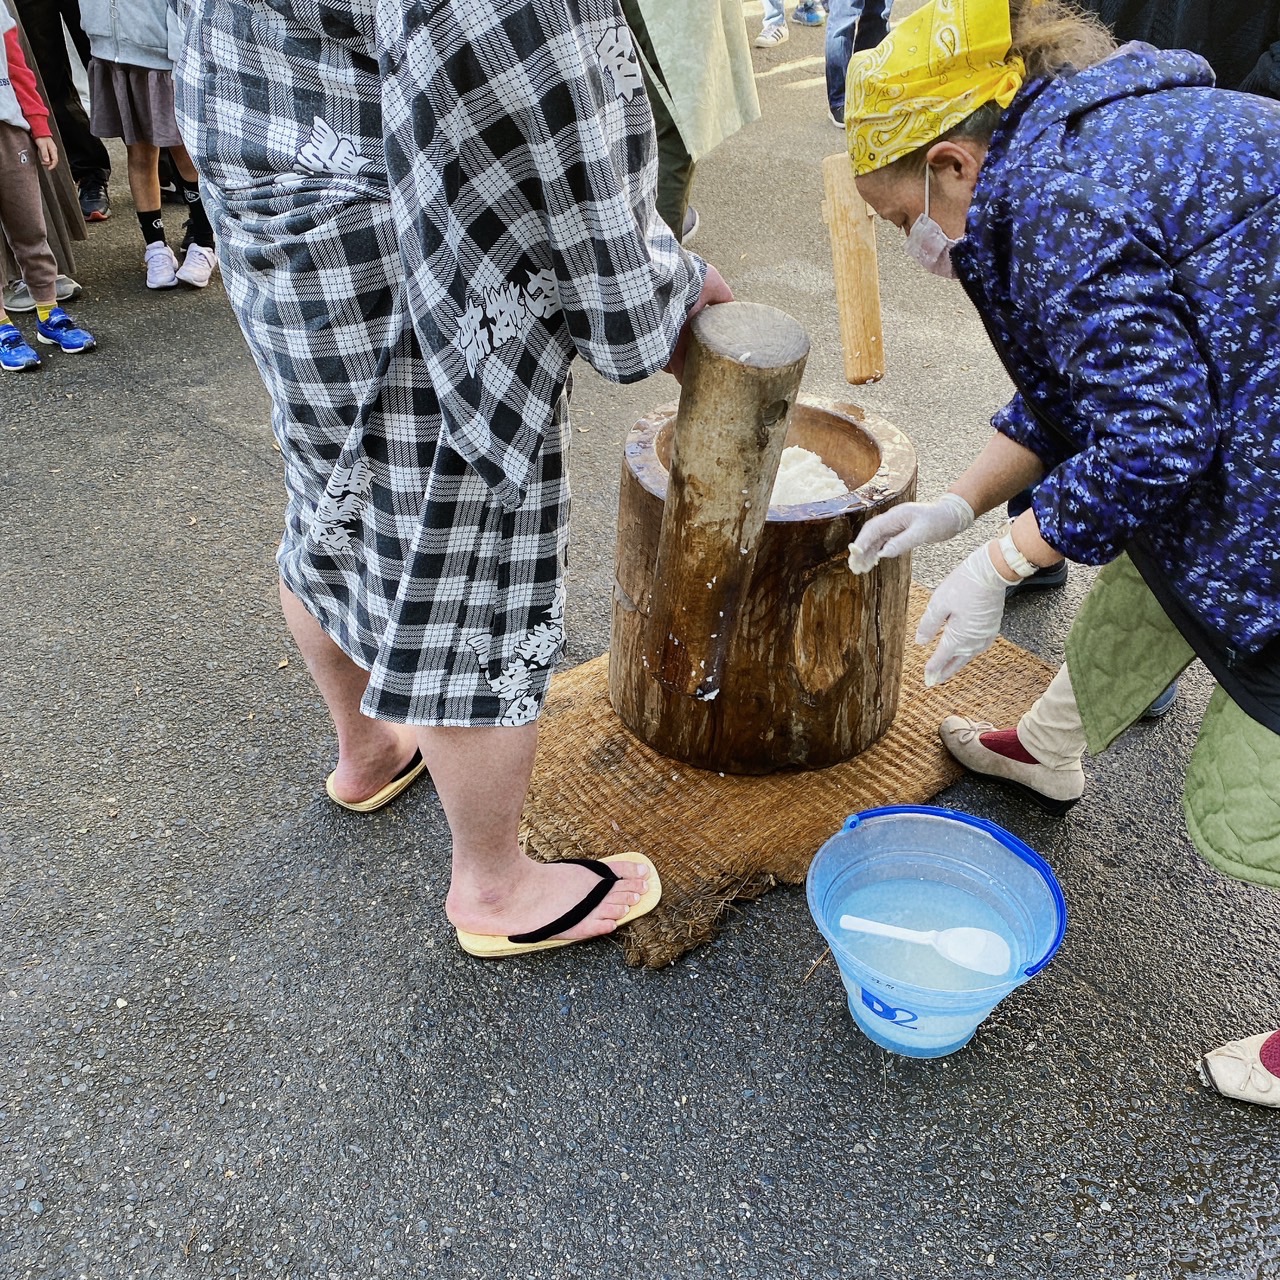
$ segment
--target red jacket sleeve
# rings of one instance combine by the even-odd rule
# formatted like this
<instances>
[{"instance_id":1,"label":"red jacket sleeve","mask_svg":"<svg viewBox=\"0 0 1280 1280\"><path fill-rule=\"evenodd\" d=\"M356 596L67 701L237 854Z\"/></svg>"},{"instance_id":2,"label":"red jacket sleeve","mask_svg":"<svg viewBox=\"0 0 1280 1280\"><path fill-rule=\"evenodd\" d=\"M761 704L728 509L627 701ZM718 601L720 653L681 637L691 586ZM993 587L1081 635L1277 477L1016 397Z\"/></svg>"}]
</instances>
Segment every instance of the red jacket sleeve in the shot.
<instances>
[{"instance_id":1,"label":"red jacket sleeve","mask_svg":"<svg viewBox=\"0 0 1280 1280\"><path fill-rule=\"evenodd\" d=\"M6 31L4 38L11 82L21 110L34 138L52 136L48 121L48 110L39 94L35 77L24 57L18 37L17 28Z\"/></svg>"}]
</instances>

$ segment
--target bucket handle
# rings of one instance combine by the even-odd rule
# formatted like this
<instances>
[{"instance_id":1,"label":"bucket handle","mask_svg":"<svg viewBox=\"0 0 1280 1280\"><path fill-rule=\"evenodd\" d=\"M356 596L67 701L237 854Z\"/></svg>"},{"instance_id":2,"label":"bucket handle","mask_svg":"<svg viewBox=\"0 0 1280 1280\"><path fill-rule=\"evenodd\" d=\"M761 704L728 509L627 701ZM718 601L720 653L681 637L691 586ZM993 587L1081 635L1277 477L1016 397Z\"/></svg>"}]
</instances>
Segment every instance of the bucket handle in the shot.
<instances>
[{"instance_id":1,"label":"bucket handle","mask_svg":"<svg viewBox=\"0 0 1280 1280\"><path fill-rule=\"evenodd\" d=\"M1043 959L1023 969L1027 978L1035 976L1046 966L1056 953L1065 934L1067 914L1064 896L1053 872L1046 860L1022 841L991 821L949 808L912 805L878 807L851 815L842 826L841 832L853 831L865 819L877 817L908 814L951 818L982 830L1040 873L1057 907L1058 926L1054 938Z\"/></svg>"}]
</instances>

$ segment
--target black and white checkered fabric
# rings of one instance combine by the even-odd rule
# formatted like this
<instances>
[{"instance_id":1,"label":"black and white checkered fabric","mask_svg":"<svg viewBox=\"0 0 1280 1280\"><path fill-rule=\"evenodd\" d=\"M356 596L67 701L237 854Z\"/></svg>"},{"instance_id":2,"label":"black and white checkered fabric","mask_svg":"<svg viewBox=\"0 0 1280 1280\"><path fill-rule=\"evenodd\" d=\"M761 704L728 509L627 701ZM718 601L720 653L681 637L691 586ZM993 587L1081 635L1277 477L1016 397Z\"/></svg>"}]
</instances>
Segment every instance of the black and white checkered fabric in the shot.
<instances>
[{"instance_id":1,"label":"black and white checkered fabric","mask_svg":"<svg viewBox=\"0 0 1280 1280\"><path fill-rule=\"evenodd\" d=\"M521 724L535 718L563 643L563 570L567 538L567 383L575 354L615 381L639 380L666 365L706 270L679 246L653 211L656 148L639 66L615 0L171 0L186 21L186 47L176 69L179 118L216 222L224 281L274 405L273 425L285 459L289 499L279 563L283 579L341 648L371 673L363 710L378 718L446 725Z\"/></svg>"}]
</instances>

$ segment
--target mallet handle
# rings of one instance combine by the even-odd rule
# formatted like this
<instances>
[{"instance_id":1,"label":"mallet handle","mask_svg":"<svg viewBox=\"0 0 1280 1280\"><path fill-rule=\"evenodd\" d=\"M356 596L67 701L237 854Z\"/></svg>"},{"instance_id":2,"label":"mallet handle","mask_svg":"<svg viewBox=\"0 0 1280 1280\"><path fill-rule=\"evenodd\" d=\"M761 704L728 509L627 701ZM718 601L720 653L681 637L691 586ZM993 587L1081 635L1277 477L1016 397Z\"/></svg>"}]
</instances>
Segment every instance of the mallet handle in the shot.
<instances>
[{"instance_id":1,"label":"mallet handle","mask_svg":"<svg viewBox=\"0 0 1280 1280\"><path fill-rule=\"evenodd\" d=\"M874 216L857 190L847 153L827 157L823 163L825 193L824 217L829 229L846 380L854 385L877 381L885 374Z\"/></svg>"}]
</instances>

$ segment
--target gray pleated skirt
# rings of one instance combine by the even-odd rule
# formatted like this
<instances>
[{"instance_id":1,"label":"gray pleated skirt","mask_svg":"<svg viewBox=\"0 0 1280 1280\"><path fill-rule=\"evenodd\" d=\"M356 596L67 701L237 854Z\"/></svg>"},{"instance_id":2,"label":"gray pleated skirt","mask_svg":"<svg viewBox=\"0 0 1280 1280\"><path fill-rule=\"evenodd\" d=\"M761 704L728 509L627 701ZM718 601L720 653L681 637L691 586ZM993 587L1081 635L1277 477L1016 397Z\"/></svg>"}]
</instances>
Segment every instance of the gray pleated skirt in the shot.
<instances>
[{"instance_id":1,"label":"gray pleated skirt","mask_svg":"<svg viewBox=\"0 0 1280 1280\"><path fill-rule=\"evenodd\" d=\"M92 58L88 70L90 93L90 124L92 133L99 138L122 138L126 144L144 142L160 147L181 145L174 107L174 90L171 72L106 61Z\"/></svg>"}]
</instances>

